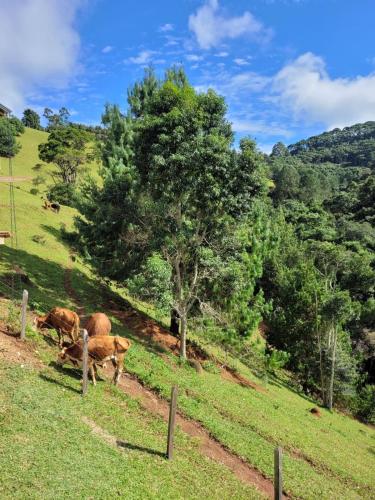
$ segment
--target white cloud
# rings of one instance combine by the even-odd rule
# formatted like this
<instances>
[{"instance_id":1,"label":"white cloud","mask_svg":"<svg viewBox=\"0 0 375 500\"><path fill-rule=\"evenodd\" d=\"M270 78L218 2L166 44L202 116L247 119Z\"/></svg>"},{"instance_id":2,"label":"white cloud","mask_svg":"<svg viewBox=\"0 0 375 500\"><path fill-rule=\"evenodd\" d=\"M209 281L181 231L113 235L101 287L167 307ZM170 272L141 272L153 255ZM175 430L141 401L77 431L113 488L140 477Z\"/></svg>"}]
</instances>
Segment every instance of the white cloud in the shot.
<instances>
[{"instance_id":1,"label":"white cloud","mask_svg":"<svg viewBox=\"0 0 375 500\"><path fill-rule=\"evenodd\" d=\"M249 11L245 11L241 16L235 17L226 17L219 12L219 5L218 0L208 0L205 4L198 9L196 13L189 16L189 27L194 33L201 48L206 49L217 46L221 41L228 38L233 39L245 35L249 35L259 39L269 38L271 32L264 27L262 23L255 18Z\"/></svg>"},{"instance_id":2,"label":"white cloud","mask_svg":"<svg viewBox=\"0 0 375 500\"><path fill-rule=\"evenodd\" d=\"M228 77L222 85L223 88L227 94L233 95L238 94L242 92L259 92L265 89L270 82L270 78L262 76L257 73L249 71L246 71L233 76Z\"/></svg>"},{"instance_id":3,"label":"white cloud","mask_svg":"<svg viewBox=\"0 0 375 500\"><path fill-rule=\"evenodd\" d=\"M163 32L167 32L175 30L174 29L174 25L169 23L167 23L165 24L161 26L160 25L159 31Z\"/></svg>"},{"instance_id":4,"label":"white cloud","mask_svg":"<svg viewBox=\"0 0 375 500\"><path fill-rule=\"evenodd\" d=\"M125 62L130 62L128 63L143 65L147 64L151 62L153 57L153 56L158 53L156 51L148 50L142 50L137 56L128 58Z\"/></svg>"},{"instance_id":5,"label":"white cloud","mask_svg":"<svg viewBox=\"0 0 375 500\"><path fill-rule=\"evenodd\" d=\"M226 57L230 54L229 53L225 51L222 51L220 52L216 54L215 53L215 57L219 57L221 58Z\"/></svg>"},{"instance_id":6,"label":"white cloud","mask_svg":"<svg viewBox=\"0 0 375 500\"><path fill-rule=\"evenodd\" d=\"M250 117L245 118L237 117L233 116L231 120L232 122L233 129L235 132L248 134L255 135L260 134L267 137L274 136L291 137L292 133L288 130L280 125L276 123L263 121L258 118L254 118Z\"/></svg>"},{"instance_id":7,"label":"white cloud","mask_svg":"<svg viewBox=\"0 0 375 500\"><path fill-rule=\"evenodd\" d=\"M66 84L71 76L77 72L77 62L80 45L79 35L74 27L74 22L78 8L82 5L82 0L0 0L0 17L1 21L0 38L0 92L1 102L18 112L22 110L29 95L41 87L58 88Z\"/></svg>"},{"instance_id":8,"label":"white cloud","mask_svg":"<svg viewBox=\"0 0 375 500\"><path fill-rule=\"evenodd\" d=\"M165 36L166 40L165 46L167 47L171 46L175 46L179 45L181 41L180 38L171 35L167 35Z\"/></svg>"},{"instance_id":9,"label":"white cloud","mask_svg":"<svg viewBox=\"0 0 375 500\"><path fill-rule=\"evenodd\" d=\"M328 75L325 62L322 58L309 52L302 55L295 60L288 64L277 73L273 80L273 91L275 95L275 101L284 108L292 112L299 119L324 124L330 128L346 126L358 122L362 122L375 119L375 72L365 76L359 76L351 78L332 78Z\"/></svg>"},{"instance_id":10,"label":"white cloud","mask_svg":"<svg viewBox=\"0 0 375 500\"><path fill-rule=\"evenodd\" d=\"M235 58L234 61L237 65L241 66L245 66L250 64L251 63L247 60L242 58Z\"/></svg>"},{"instance_id":11,"label":"white cloud","mask_svg":"<svg viewBox=\"0 0 375 500\"><path fill-rule=\"evenodd\" d=\"M103 53L108 53L112 51L113 50L113 46L108 45L104 47L101 51Z\"/></svg>"},{"instance_id":12,"label":"white cloud","mask_svg":"<svg viewBox=\"0 0 375 500\"><path fill-rule=\"evenodd\" d=\"M185 57L188 61L197 62L197 61L201 61L203 58L203 56L201 56L194 54L186 54Z\"/></svg>"}]
</instances>

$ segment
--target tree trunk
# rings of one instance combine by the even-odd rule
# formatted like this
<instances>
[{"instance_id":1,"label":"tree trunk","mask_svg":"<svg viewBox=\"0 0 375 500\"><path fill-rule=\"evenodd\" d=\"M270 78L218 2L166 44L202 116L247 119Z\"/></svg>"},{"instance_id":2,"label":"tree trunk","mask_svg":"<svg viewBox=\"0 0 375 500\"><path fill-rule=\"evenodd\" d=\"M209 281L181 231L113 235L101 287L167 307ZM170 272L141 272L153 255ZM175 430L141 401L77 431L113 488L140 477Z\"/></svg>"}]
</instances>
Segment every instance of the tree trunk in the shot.
<instances>
[{"instance_id":1,"label":"tree trunk","mask_svg":"<svg viewBox=\"0 0 375 500\"><path fill-rule=\"evenodd\" d=\"M180 315L181 324L180 341L180 357L186 359L186 344L187 324L187 319L186 312L184 312L184 313Z\"/></svg>"},{"instance_id":2,"label":"tree trunk","mask_svg":"<svg viewBox=\"0 0 375 500\"><path fill-rule=\"evenodd\" d=\"M333 334L332 339L332 351L331 372L330 383L329 392L328 409L332 411L333 403L333 392L334 382L335 368L336 358L337 336L337 327L335 326L332 333Z\"/></svg>"},{"instance_id":3,"label":"tree trunk","mask_svg":"<svg viewBox=\"0 0 375 500\"><path fill-rule=\"evenodd\" d=\"M174 307L172 310L171 308L170 325L170 331L174 336L178 337L180 328L180 317L176 309Z\"/></svg>"}]
</instances>

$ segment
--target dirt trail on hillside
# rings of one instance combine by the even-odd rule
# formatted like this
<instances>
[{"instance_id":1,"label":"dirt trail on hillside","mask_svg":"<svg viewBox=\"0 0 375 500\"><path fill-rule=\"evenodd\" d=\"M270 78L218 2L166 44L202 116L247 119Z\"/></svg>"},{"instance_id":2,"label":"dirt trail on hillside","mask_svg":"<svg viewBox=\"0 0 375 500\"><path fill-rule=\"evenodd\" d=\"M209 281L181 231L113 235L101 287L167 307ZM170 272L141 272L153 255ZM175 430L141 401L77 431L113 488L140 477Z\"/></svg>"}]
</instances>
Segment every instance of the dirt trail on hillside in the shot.
<instances>
[{"instance_id":1,"label":"dirt trail on hillside","mask_svg":"<svg viewBox=\"0 0 375 500\"><path fill-rule=\"evenodd\" d=\"M200 452L211 459L224 465L230 469L240 480L254 486L269 498L273 498L273 483L262 475L259 471L252 467L236 455L229 451L221 444L209 435L209 434L198 422L189 419L178 413L176 414L176 425L184 432L190 436L199 439L199 448ZM119 386L125 393L138 400L144 408L152 413L161 416L167 423L169 415L169 404L166 400L159 398L151 391L142 386L139 381L127 374L120 379Z\"/></svg>"}]
</instances>

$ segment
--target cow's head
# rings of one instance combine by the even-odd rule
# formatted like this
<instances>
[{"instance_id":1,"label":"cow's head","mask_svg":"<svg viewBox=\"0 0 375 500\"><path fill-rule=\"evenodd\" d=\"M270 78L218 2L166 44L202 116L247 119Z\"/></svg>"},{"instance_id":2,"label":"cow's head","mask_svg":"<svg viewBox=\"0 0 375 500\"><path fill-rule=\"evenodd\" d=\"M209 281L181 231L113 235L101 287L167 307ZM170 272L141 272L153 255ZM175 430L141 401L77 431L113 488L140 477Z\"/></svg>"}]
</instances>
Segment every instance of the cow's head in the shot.
<instances>
[{"instance_id":1,"label":"cow's head","mask_svg":"<svg viewBox=\"0 0 375 500\"><path fill-rule=\"evenodd\" d=\"M61 366L65 364L70 364L75 367L80 366L80 360L76 359L70 351L75 347L74 344L67 345L67 343L64 343L65 345L58 355L56 363Z\"/></svg>"},{"instance_id":2,"label":"cow's head","mask_svg":"<svg viewBox=\"0 0 375 500\"><path fill-rule=\"evenodd\" d=\"M46 316L36 316L33 321L33 325L34 329L38 329L42 328L47 327L46 322L45 324L46 318Z\"/></svg>"},{"instance_id":3,"label":"cow's head","mask_svg":"<svg viewBox=\"0 0 375 500\"><path fill-rule=\"evenodd\" d=\"M61 366L68 362L69 362L69 357L66 355L67 347L64 347L60 352L58 355L56 363Z\"/></svg>"},{"instance_id":4,"label":"cow's head","mask_svg":"<svg viewBox=\"0 0 375 500\"><path fill-rule=\"evenodd\" d=\"M42 328L44 324L43 317L40 317L36 316L33 321L33 326L34 330L36 330Z\"/></svg>"}]
</instances>

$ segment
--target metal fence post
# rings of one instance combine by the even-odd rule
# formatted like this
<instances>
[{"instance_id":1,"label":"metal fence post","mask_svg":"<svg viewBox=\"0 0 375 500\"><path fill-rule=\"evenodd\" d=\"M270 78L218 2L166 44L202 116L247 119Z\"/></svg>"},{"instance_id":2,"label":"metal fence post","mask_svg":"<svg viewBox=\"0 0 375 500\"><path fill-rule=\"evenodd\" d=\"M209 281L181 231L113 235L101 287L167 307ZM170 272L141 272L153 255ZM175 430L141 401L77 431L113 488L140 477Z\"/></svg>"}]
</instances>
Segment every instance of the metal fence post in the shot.
<instances>
[{"instance_id":1,"label":"metal fence post","mask_svg":"<svg viewBox=\"0 0 375 500\"><path fill-rule=\"evenodd\" d=\"M83 371L82 392L82 396L85 396L87 392L88 388L88 334L86 329L84 329L82 333L83 345Z\"/></svg>"},{"instance_id":2,"label":"metal fence post","mask_svg":"<svg viewBox=\"0 0 375 500\"><path fill-rule=\"evenodd\" d=\"M23 290L22 304L21 309L21 332L20 337L22 341L25 340L26 332L26 316L27 310L28 296L28 292L27 290Z\"/></svg>"}]
</instances>

